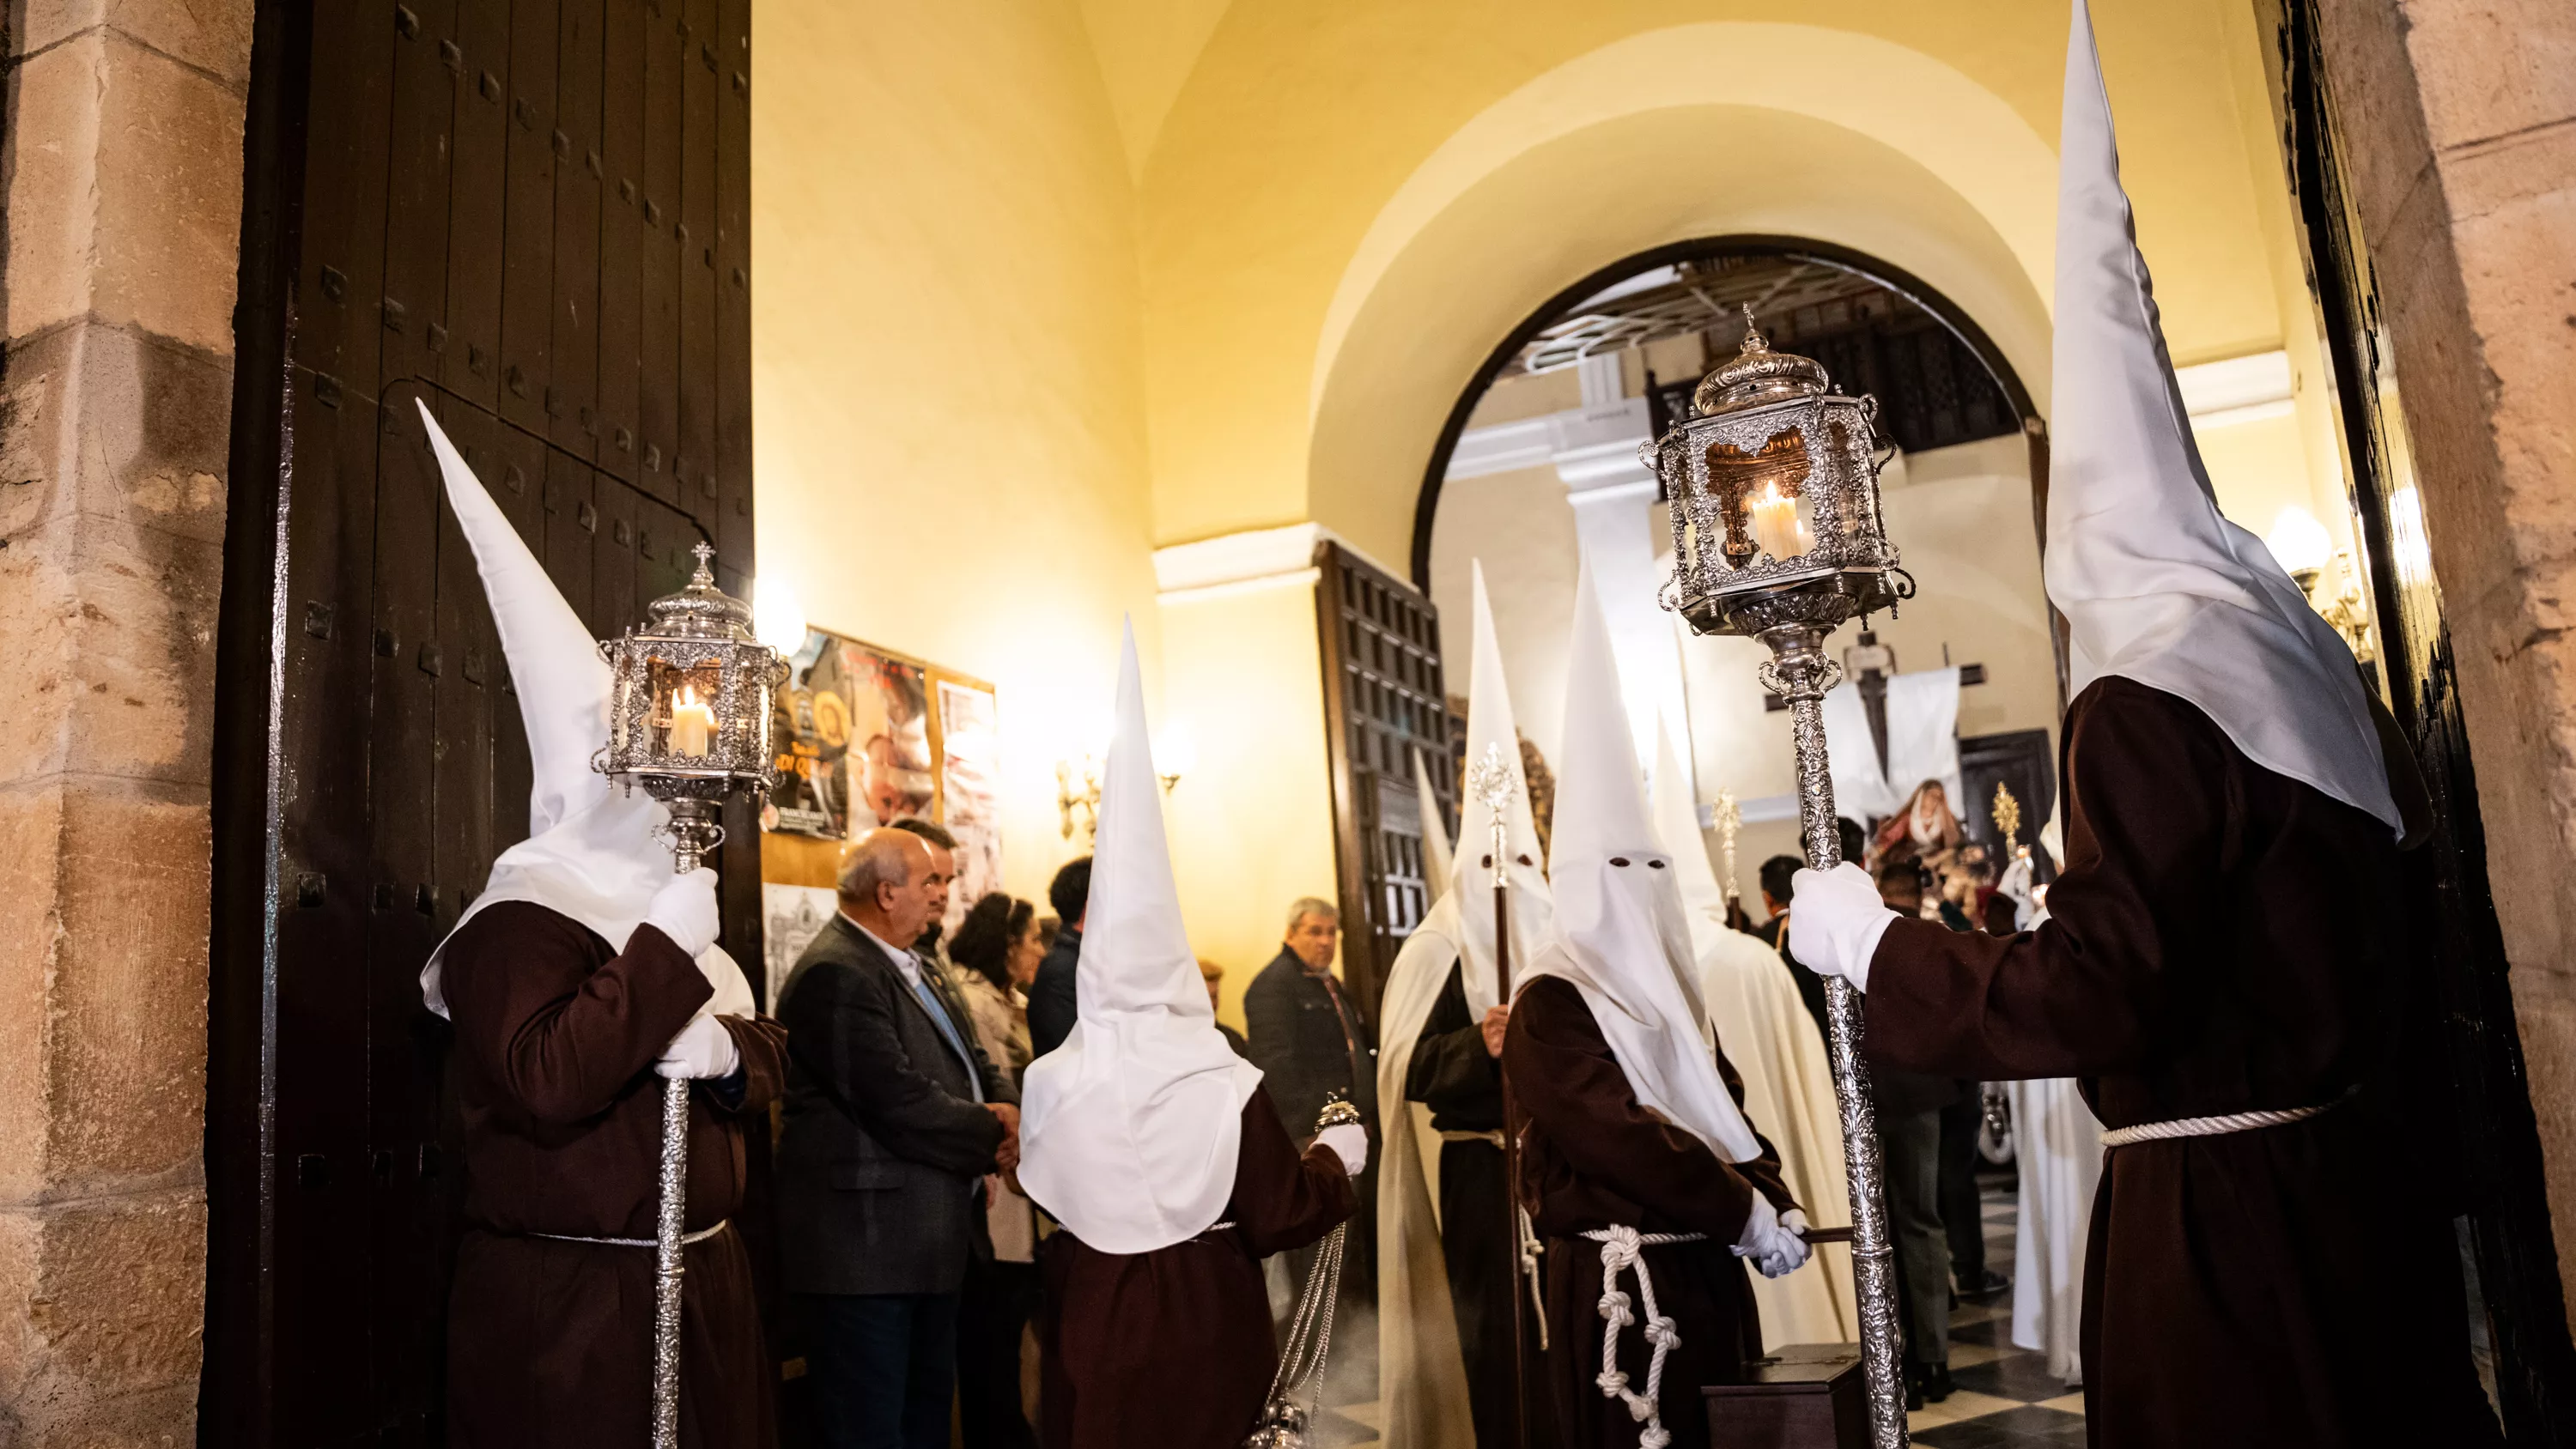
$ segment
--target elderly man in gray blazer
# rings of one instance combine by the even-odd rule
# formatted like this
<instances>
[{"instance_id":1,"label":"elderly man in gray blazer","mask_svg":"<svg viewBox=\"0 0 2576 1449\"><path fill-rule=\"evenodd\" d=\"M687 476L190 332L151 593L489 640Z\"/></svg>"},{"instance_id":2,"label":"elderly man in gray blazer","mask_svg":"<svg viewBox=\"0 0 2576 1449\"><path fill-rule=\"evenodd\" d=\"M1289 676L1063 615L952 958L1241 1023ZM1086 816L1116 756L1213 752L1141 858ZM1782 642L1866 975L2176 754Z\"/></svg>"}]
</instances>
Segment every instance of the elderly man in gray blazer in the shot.
<instances>
[{"instance_id":1,"label":"elderly man in gray blazer","mask_svg":"<svg viewBox=\"0 0 2576 1449\"><path fill-rule=\"evenodd\" d=\"M788 1032L787 1094L776 1171L782 1278L804 1310L808 1363L822 1442L833 1449L945 1449L954 1380L958 1298L971 1253L990 1250L983 1236L984 1176L1017 1165L1017 1092L982 1051L966 1017L912 950L941 892L930 850L914 833L880 828L855 841L841 865L838 913L803 954L780 993L777 1016Z\"/></svg>"}]
</instances>

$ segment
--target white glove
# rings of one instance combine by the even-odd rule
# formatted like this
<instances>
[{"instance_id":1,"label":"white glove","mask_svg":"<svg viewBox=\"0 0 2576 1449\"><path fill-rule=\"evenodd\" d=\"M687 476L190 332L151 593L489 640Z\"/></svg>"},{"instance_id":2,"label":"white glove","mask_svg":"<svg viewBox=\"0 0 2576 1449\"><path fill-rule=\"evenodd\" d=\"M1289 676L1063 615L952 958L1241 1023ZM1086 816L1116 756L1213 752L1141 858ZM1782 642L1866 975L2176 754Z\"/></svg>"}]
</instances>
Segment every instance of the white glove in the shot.
<instances>
[{"instance_id":1,"label":"white glove","mask_svg":"<svg viewBox=\"0 0 2576 1449\"><path fill-rule=\"evenodd\" d=\"M1798 961L1821 975L1840 976L1856 990L1865 990L1870 963L1882 935L1898 914L1885 905L1867 871L1847 861L1827 873L1804 868L1794 874L1789 929L1791 953Z\"/></svg>"},{"instance_id":2,"label":"white glove","mask_svg":"<svg viewBox=\"0 0 2576 1449\"><path fill-rule=\"evenodd\" d=\"M1368 1139L1365 1126L1358 1123L1346 1123L1325 1128L1316 1135L1315 1143L1329 1148L1341 1159L1348 1176L1355 1179L1365 1170L1369 1154Z\"/></svg>"},{"instance_id":3,"label":"white glove","mask_svg":"<svg viewBox=\"0 0 2576 1449\"><path fill-rule=\"evenodd\" d=\"M713 1014L694 1017L669 1043L654 1069L662 1078L719 1079L731 1076L740 1066L740 1053L729 1030Z\"/></svg>"},{"instance_id":4,"label":"white glove","mask_svg":"<svg viewBox=\"0 0 2576 1449\"><path fill-rule=\"evenodd\" d=\"M1778 1231L1778 1215L1774 1206L1758 1188L1753 1188L1751 1208L1739 1237L1730 1250L1736 1257L1753 1258L1768 1246L1771 1236Z\"/></svg>"},{"instance_id":5,"label":"white glove","mask_svg":"<svg viewBox=\"0 0 2576 1449\"><path fill-rule=\"evenodd\" d=\"M1757 1189L1744 1229L1730 1251L1736 1256L1747 1259L1766 1278L1779 1278L1804 1263L1812 1250L1802 1237L1807 1222L1797 1208L1781 1215Z\"/></svg>"},{"instance_id":6,"label":"white glove","mask_svg":"<svg viewBox=\"0 0 2576 1449\"><path fill-rule=\"evenodd\" d=\"M1767 1278L1779 1278L1803 1265L1813 1251L1803 1236L1807 1226L1803 1213L1794 1208L1779 1216L1779 1226L1773 1237L1771 1245L1755 1262L1756 1269Z\"/></svg>"},{"instance_id":7,"label":"white glove","mask_svg":"<svg viewBox=\"0 0 2576 1449\"><path fill-rule=\"evenodd\" d=\"M717 877L714 871L703 867L676 877L659 889L648 905L642 924L653 925L693 960L714 943L721 929L716 892Z\"/></svg>"}]
</instances>

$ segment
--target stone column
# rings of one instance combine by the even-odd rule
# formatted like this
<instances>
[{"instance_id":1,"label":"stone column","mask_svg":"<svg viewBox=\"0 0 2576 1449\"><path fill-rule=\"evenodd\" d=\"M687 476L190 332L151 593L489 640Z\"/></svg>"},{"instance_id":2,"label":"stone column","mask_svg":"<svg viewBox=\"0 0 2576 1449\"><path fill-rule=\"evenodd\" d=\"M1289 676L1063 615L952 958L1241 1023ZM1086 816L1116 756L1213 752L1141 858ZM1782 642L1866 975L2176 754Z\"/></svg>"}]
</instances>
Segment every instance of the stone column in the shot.
<instances>
[{"instance_id":1,"label":"stone column","mask_svg":"<svg viewBox=\"0 0 2576 1449\"><path fill-rule=\"evenodd\" d=\"M2488 843L2488 860L2546 1165L2562 1273L2576 1302L2576 869L2576 518L2576 65L2576 9L2562 0L2321 0L2322 40L2362 225L2390 335L2436 574L2443 583Z\"/></svg>"},{"instance_id":2,"label":"stone column","mask_svg":"<svg viewBox=\"0 0 2576 1449\"><path fill-rule=\"evenodd\" d=\"M0 1441L20 1446L181 1444L194 1441L205 1257L202 1147L209 891L208 820L215 614L219 589L251 0L19 0L9 6L0 177L7 232L0 267L0 856L10 874L0 894Z\"/></svg>"}]
</instances>

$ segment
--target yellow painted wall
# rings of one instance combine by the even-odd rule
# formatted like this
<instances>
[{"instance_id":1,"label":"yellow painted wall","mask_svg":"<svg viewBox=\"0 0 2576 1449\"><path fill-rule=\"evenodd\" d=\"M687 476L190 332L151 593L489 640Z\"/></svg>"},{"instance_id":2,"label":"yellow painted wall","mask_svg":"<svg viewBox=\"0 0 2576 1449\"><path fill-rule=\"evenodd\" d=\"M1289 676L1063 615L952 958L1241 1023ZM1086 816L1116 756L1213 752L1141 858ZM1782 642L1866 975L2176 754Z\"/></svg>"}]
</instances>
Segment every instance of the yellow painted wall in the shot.
<instances>
[{"instance_id":1,"label":"yellow painted wall","mask_svg":"<svg viewBox=\"0 0 2576 1449\"><path fill-rule=\"evenodd\" d=\"M1314 587L1295 575L1295 581L1172 601L1160 609L1170 712L1184 712L1197 745L1197 765L1169 796L1167 816L1176 876L1197 953L1225 966L1220 1014L1240 1027L1242 994L1252 978L1281 948L1286 908L1299 897L1337 898Z\"/></svg>"},{"instance_id":2,"label":"yellow painted wall","mask_svg":"<svg viewBox=\"0 0 2576 1449\"><path fill-rule=\"evenodd\" d=\"M952 0L904 5L827 0L762 0L753 106L754 384L760 558L765 577L791 581L813 622L977 674L997 684L1003 736L1006 877L1010 890L1036 900L1070 847L1058 833L1052 766L1109 707L1122 611L1135 615L1152 688L1160 660L1150 552L1131 182L1086 32L1069 8L1023 0Z\"/></svg>"}]
</instances>

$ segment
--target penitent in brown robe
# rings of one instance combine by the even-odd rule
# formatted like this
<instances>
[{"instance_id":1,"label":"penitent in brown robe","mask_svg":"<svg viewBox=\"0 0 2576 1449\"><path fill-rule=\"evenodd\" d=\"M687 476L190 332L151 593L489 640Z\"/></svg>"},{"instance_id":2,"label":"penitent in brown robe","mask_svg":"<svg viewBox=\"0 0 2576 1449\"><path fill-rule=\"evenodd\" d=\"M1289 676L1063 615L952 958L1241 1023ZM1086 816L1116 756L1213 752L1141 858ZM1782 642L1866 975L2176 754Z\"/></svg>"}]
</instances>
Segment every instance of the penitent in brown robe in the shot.
<instances>
[{"instance_id":1,"label":"penitent in brown robe","mask_svg":"<svg viewBox=\"0 0 2576 1449\"><path fill-rule=\"evenodd\" d=\"M2479 1445L2496 1437L2469 1363L2455 1240L2432 1193L2443 1188L2439 1136L2406 1119L2410 1093L2386 1089L2401 1060L2397 1017L2421 958L2409 948L2411 895L2389 827L2358 810L2253 763L2189 702L2121 677L2104 677L2077 698L2066 721L2067 861L2039 930L2000 938L1899 919L1882 937L1867 978L1869 1056L1902 1068L1985 1079L2073 1077L2106 1127L2343 1102L2301 1123L2110 1149L2093 1209L2081 1334L2090 1442L2108 1449L2229 1449L2233 1446Z\"/></svg>"},{"instance_id":2,"label":"penitent in brown robe","mask_svg":"<svg viewBox=\"0 0 2576 1449\"><path fill-rule=\"evenodd\" d=\"M1261 1258L1317 1241L1354 1212L1354 1193L1339 1156L1320 1145L1299 1156L1264 1088L1244 1105L1233 1194L1220 1221L1234 1224L1152 1252L1132 1255L1101 1253L1064 1231L1041 1249L1047 1301L1039 1326L1043 1378L1042 1437L1047 1449L1236 1449L1255 1425L1277 1366L1277 1351Z\"/></svg>"},{"instance_id":3,"label":"penitent in brown robe","mask_svg":"<svg viewBox=\"0 0 2576 1449\"><path fill-rule=\"evenodd\" d=\"M1765 1138L1759 1159L1726 1164L1695 1136L1662 1120L1638 1101L1578 987L1560 977L1540 976L1517 991L1501 1057L1520 1139L1519 1194L1545 1247L1544 1283L1550 1337L1545 1357L1562 1442L1572 1449L1628 1449L1640 1428L1623 1404L1598 1389L1603 1338L1601 1245L1578 1234L1619 1224L1646 1234L1701 1233L1705 1241L1646 1247L1640 1259L1651 1274L1659 1311L1673 1319L1681 1342L1666 1358L1658 1401L1663 1425L1677 1446L1709 1443L1701 1385L1739 1381L1746 1361L1762 1352L1761 1330L1743 1264L1731 1254L1759 1190L1780 1213L1798 1206L1781 1179L1778 1155ZM1619 1288L1629 1294L1639 1322L1621 1333L1617 1360L1633 1392L1645 1392L1651 1351L1640 1330L1646 1314L1635 1277L1623 1271ZM1718 1068L1740 1107L1744 1088L1720 1050Z\"/></svg>"},{"instance_id":4,"label":"penitent in brown robe","mask_svg":"<svg viewBox=\"0 0 2576 1449\"><path fill-rule=\"evenodd\" d=\"M656 1226L662 1083L651 1066L713 991L695 964L653 926L638 926L622 956L579 922L534 904L504 901L472 917L444 947L442 984L457 1035L450 1071L461 1120L467 1198L449 1317L449 1442L470 1449L649 1443L654 1249L559 1241L534 1234L651 1239ZM731 1228L685 1249L679 1442L694 1449L766 1449L773 1441L773 1369L764 1350L746 1251ZM744 1125L761 1127L783 1081L784 1033L771 1021L723 1018L743 1059L739 1077L694 1086L689 1145L686 1228L692 1233L725 1221L739 1209L745 1182Z\"/></svg>"}]
</instances>

